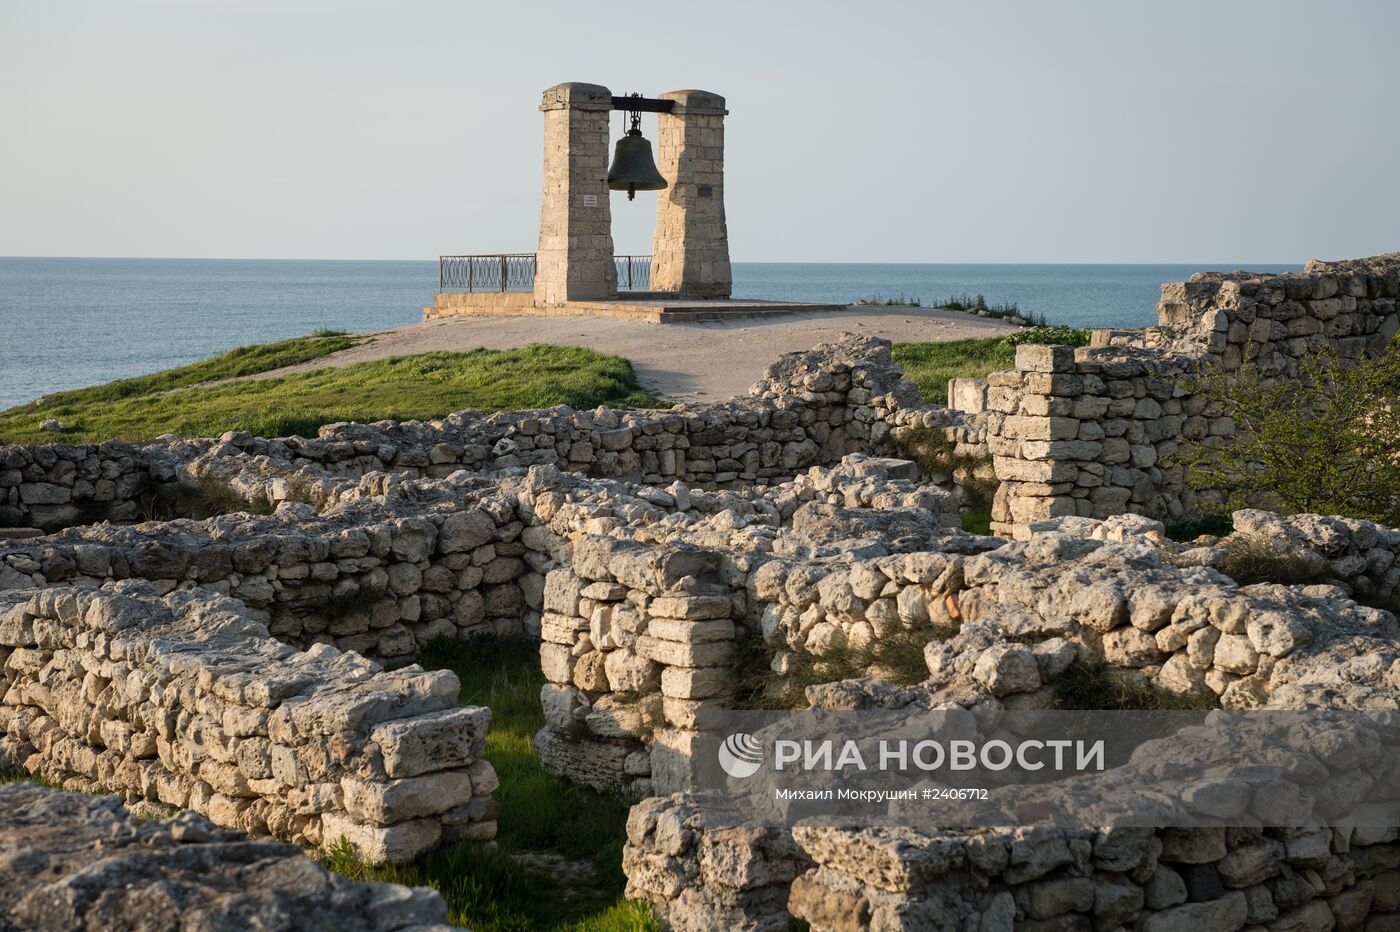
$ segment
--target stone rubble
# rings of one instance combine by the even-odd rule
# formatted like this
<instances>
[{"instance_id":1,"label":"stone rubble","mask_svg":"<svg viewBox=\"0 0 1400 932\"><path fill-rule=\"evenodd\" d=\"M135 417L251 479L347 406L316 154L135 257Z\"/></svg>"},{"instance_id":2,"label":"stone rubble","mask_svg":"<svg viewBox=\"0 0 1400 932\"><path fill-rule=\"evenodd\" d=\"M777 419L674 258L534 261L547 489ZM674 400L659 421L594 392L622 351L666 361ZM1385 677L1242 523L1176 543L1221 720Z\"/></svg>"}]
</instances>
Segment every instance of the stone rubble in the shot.
<instances>
[{"instance_id":1,"label":"stone rubble","mask_svg":"<svg viewBox=\"0 0 1400 932\"><path fill-rule=\"evenodd\" d=\"M310 932L449 932L446 905L436 891L385 883L357 883L343 879L315 863L294 845L249 840L242 832L221 829L187 812L162 823L140 819L125 811L115 799L59 791L30 784L0 785L0 929L64 932L75 929L209 930L294 929Z\"/></svg>"}]
</instances>

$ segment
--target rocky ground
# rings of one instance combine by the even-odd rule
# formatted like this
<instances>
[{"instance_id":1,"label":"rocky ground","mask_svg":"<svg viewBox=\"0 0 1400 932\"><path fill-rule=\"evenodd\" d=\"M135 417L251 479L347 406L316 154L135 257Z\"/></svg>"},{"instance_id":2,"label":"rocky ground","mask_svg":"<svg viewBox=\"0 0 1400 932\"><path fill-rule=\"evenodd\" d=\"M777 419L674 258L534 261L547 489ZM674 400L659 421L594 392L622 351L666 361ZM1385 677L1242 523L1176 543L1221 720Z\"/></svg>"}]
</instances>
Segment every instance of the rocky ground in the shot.
<instances>
[{"instance_id":1,"label":"rocky ground","mask_svg":"<svg viewBox=\"0 0 1400 932\"><path fill-rule=\"evenodd\" d=\"M65 792L20 782L0 787L0 904L0 930L62 932L77 929L138 929L144 932L242 932L251 928L344 932L448 932L447 906L436 892L390 884L364 884L347 881L319 866L296 845L250 840L243 832L221 829L190 813L162 822L137 820L113 798Z\"/></svg>"}]
</instances>

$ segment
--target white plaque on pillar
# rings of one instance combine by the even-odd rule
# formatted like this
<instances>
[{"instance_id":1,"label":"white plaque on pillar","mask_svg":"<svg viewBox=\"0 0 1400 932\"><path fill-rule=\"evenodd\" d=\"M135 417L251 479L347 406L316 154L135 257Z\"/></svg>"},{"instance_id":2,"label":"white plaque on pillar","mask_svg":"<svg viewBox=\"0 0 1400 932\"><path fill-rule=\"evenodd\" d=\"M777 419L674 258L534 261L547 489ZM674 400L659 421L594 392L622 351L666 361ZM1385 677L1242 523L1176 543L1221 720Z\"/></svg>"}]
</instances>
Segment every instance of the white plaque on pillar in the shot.
<instances>
[{"instance_id":1,"label":"white plaque on pillar","mask_svg":"<svg viewBox=\"0 0 1400 932\"><path fill-rule=\"evenodd\" d=\"M585 194L583 197L583 206L588 207L596 207L598 203L598 198L596 194Z\"/></svg>"}]
</instances>

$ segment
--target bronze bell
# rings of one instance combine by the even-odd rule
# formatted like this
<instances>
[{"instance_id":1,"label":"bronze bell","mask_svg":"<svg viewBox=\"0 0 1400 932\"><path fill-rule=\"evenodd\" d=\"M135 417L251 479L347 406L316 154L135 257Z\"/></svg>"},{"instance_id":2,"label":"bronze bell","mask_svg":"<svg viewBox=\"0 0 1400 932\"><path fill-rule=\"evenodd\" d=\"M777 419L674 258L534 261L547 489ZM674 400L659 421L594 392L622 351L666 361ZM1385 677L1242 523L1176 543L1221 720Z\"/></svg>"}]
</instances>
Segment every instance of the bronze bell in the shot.
<instances>
[{"instance_id":1,"label":"bronze bell","mask_svg":"<svg viewBox=\"0 0 1400 932\"><path fill-rule=\"evenodd\" d=\"M640 128L640 114L635 112L631 114L631 128L615 145L614 158L607 177L607 183L610 190L627 190L629 200L633 200L637 190L655 191L667 188L668 184L657 168L653 156L650 142L642 136Z\"/></svg>"}]
</instances>

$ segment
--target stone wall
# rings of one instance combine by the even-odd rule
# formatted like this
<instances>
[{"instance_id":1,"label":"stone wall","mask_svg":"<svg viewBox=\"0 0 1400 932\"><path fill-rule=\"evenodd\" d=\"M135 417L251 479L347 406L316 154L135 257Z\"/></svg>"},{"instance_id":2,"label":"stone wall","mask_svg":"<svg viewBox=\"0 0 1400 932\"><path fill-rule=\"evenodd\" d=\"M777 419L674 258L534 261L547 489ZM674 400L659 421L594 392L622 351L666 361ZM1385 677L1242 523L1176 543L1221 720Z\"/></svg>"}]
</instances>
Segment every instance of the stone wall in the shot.
<instances>
[{"instance_id":1,"label":"stone wall","mask_svg":"<svg viewBox=\"0 0 1400 932\"><path fill-rule=\"evenodd\" d=\"M1232 930L1251 926L1285 929L1386 931L1399 924L1400 849L1393 830L1379 835L1360 830L1338 839L1330 830L1194 829L1095 831L1035 830L930 836L902 827L869 828L855 831L812 826L796 828L795 840L817 863L793 883L789 908L816 932L850 928L973 930L1139 928L1147 932L1175 930Z\"/></svg>"},{"instance_id":2,"label":"stone wall","mask_svg":"<svg viewBox=\"0 0 1400 932\"><path fill-rule=\"evenodd\" d=\"M1001 485L993 508L994 531L1025 536L1028 523L1058 516L1105 517L1129 511L1175 521L1197 514L1201 506L1218 501L1218 496L1187 490L1182 468L1170 459L1182 442L1226 443L1236 429L1228 412L1209 410L1206 401L1189 390L1192 380L1203 367L1216 367L1228 374L1247 366L1266 379L1296 376L1298 361L1327 352L1345 362L1382 349L1400 328L1395 299L1400 295L1400 253L1341 263L1310 262L1304 272L1279 275L1199 273L1186 283L1165 283L1158 309L1160 325L1144 331L1099 331L1089 348L1022 346L1014 369L989 375L987 439Z\"/></svg>"},{"instance_id":3,"label":"stone wall","mask_svg":"<svg viewBox=\"0 0 1400 932\"><path fill-rule=\"evenodd\" d=\"M1232 539L1238 536L1264 543L1282 553L1301 561L1303 572L1314 574L1319 580L1342 587L1359 599L1394 610L1400 607L1400 531L1367 521L1339 516L1299 515L1283 516L1256 510L1235 511L1233 518L1234 534L1214 547L1191 553L1191 557L1215 566L1226 555Z\"/></svg>"},{"instance_id":4,"label":"stone wall","mask_svg":"<svg viewBox=\"0 0 1400 932\"><path fill-rule=\"evenodd\" d=\"M647 800L632 810L624 859L629 879L628 895L653 902L675 932L699 932L720 927L748 932L784 932L792 915L806 921L813 931L942 929L975 932L1133 928L1154 932L1267 928L1384 932L1400 925L1400 849L1395 830L1264 829L1232 828L1080 830L1038 827L971 832L918 829L904 825L799 825L790 831L728 819L690 795Z\"/></svg>"},{"instance_id":5,"label":"stone wall","mask_svg":"<svg viewBox=\"0 0 1400 932\"><path fill-rule=\"evenodd\" d=\"M223 830L188 812L163 823L139 818L123 810L115 799L65 792L29 784L0 785L0 912L6 928L60 932L81 929L175 930L180 928L338 930L342 932L449 932L447 906L435 891L383 883L359 883L343 879L318 865L296 846L250 840L242 832Z\"/></svg>"},{"instance_id":6,"label":"stone wall","mask_svg":"<svg viewBox=\"0 0 1400 932\"><path fill-rule=\"evenodd\" d=\"M732 689L740 629L731 618L743 613L743 590L725 577L720 553L688 547L657 548L642 543L587 536L575 542L573 566L552 571L546 579L541 665L548 682L541 695L547 723L534 742L546 770L606 790L620 791L636 799L652 795L655 788L681 789L690 786L689 752L703 703Z\"/></svg>"},{"instance_id":7,"label":"stone wall","mask_svg":"<svg viewBox=\"0 0 1400 932\"><path fill-rule=\"evenodd\" d=\"M807 703L829 709L961 706L986 717L1007 710L1056 708L1058 680L1075 662L1103 663L1172 692L1212 696L1229 709L1392 709L1400 707L1400 626L1390 613L1354 603L1338 585L1240 585L1207 566L1174 566L1156 521L1123 515L1105 522L1073 518L1043 522L1030 539L977 553L978 540L951 539L934 549L848 561L766 559L750 573L748 587L779 669L785 650L818 654L877 625L945 624L944 633L930 632L924 654L929 677L914 687L896 687L875 670L866 678L807 687ZM1159 930L1201 920L1221 930L1276 921L1353 928L1392 928L1393 899L1372 903L1373 886L1393 881L1400 857L1394 828L1381 833L1147 830L1132 842L1136 860L1098 863L1096 832L968 835L934 829L815 826L788 832L726 816L723 801L692 791L636 807L625 854L631 895L650 900L674 928L784 929L789 910L818 929L875 928L1089 928L1141 922ZM1344 546L1332 540L1339 567L1361 546L1389 541L1383 528L1353 526ZM1287 524L1300 534L1327 522L1314 516L1285 519L1242 516L1243 525ZM1288 844L1309 852L1291 861Z\"/></svg>"},{"instance_id":8,"label":"stone wall","mask_svg":"<svg viewBox=\"0 0 1400 932\"><path fill-rule=\"evenodd\" d=\"M89 587L126 579L148 580L159 594L195 586L239 599L279 640L301 647L321 642L393 663L407 662L432 640L485 634L513 636L538 633L542 576L527 563L527 557L542 567L548 560L526 546L512 497L466 480L438 491L438 500L353 499L319 514L308 504L284 502L273 516L234 514L210 519L119 527L104 525L77 528L0 548L0 590L66 584Z\"/></svg>"},{"instance_id":9,"label":"stone wall","mask_svg":"<svg viewBox=\"0 0 1400 932\"><path fill-rule=\"evenodd\" d=\"M140 444L111 441L95 444L0 445L0 527L32 527L49 530L106 520L127 522L145 519L153 510L157 489L175 479L179 467L204 452L212 442L171 440Z\"/></svg>"},{"instance_id":10,"label":"stone wall","mask_svg":"<svg viewBox=\"0 0 1400 932\"><path fill-rule=\"evenodd\" d=\"M77 789L114 792L129 802L193 809L220 825L315 845L331 845L343 836L369 860L403 860L457 838L490 842L495 833L494 772L479 756L490 719L489 709L457 706L458 680L451 672L426 673L414 666L392 673L363 658L319 644L301 652L279 641L236 600L195 588L160 597L148 583L122 582L96 589L67 587L0 593L0 767L19 767Z\"/></svg>"},{"instance_id":11,"label":"stone wall","mask_svg":"<svg viewBox=\"0 0 1400 932\"><path fill-rule=\"evenodd\" d=\"M1096 527L1097 539L1074 518L1042 523L1029 541L1001 545L987 538L948 542L943 551L894 555L840 565L766 563L753 574L752 589L769 601L762 628L770 644L791 652L821 654L871 636L887 637L900 627L930 630L924 656L929 675L916 692L967 705L1045 708L1056 704L1054 681L1076 658L1098 658L1172 693L1215 695L1226 708L1368 708L1388 694L1387 670L1400 659L1400 626L1389 612L1355 603L1335 579L1309 585L1237 584L1197 555L1204 565L1179 565L1179 554L1161 546L1160 523L1122 515ZM1361 657L1376 665L1376 676L1368 679L1341 672ZM824 687L808 690L810 701L825 701ZM1293 516L1300 525L1318 516Z\"/></svg>"},{"instance_id":12,"label":"stone wall","mask_svg":"<svg viewBox=\"0 0 1400 932\"><path fill-rule=\"evenodd\" d=\"M917 426L937 428L968 457L985 456L980 429L958 412L923 402L890 358L888 341L851 336L840 342L785 356L768 369L746 399L657 410L575 411L567 407L486 415L466 410L440 420L326 425L316 437L257 438L245 432L228 432L217 441L156 441L146 444L0 446L0 480L0 526L38 526L50 531L105 518L128 521L181 508L176 492L198 500L204 483L231 487L252 505L266 507L292 498L320 503L342 481L382 472L400 478L443 478L462 468L478 472L545 464L581 474L664 486L677 481L693 486L739 488L785 482L815 465L832 465L849 453L884 454L895 450L899 432ZM155 491L166 491L161 509L150 506Z\"/></svg>"},{"instance_id":13,"label":"stone wall","mask_svg":"<svg viewBox=\"0 0 1400 932\"><path fill-rule=\"evenodd\" d=\"M627 844L622 855L627 880L626 897L650 903L672 932L711 932L717 928L739 932L789 932L789 901L791 884L814 864L788 829L744 819L727 812L720 801L694 793L648 798L632 808L627 821ZM860 929L857 915L848 915L840 929Z\"/></svg>"},{"instance_id":14,"label":"stone wall","mask_svg":"<svg viewBox=\"0 0 1400 932\"><path fill-rule=\"evenodd\" d=\"M841 559L840 539L848 533L872 533L855 516L870 510L881 530L897 527L913 535L975 540L959 531L953 498L888 475L913 464L852 456L837 470L813 469L808 477L764 493L688 493L687 509L652 495L641 514L620 494L600 502L575 499L572 510L555 501L557 482L537 470L526 487L549 491L522 494L523 507L560 539L572 541L565 560L545 576L541 660L549 684L541 691L547 723L534 742L545 769L569 779L639 797L691 786L691 753L703 715L732 698L745 673L768 666L767 654L753 648L766 624L765 596L752 582L776 552L814 551L833 563Z\"/></svg>"}]
</instances>

